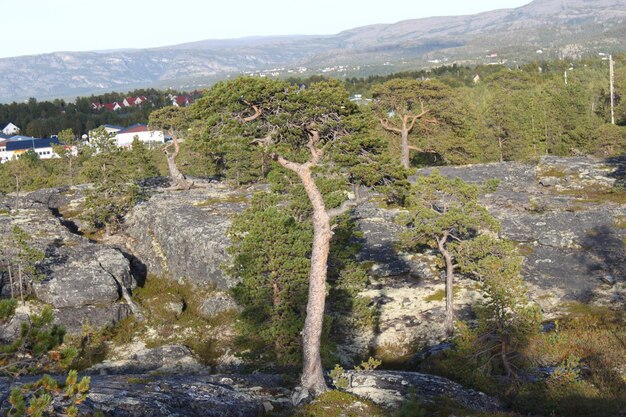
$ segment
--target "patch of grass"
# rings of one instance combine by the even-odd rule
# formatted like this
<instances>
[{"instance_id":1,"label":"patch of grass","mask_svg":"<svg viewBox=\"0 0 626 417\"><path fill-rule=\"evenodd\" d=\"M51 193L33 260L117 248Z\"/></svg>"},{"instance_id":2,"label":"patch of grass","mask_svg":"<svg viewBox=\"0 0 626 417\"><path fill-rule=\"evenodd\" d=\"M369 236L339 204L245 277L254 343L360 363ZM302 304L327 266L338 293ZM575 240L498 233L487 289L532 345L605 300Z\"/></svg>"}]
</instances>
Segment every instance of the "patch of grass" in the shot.
<instances>
[{"instance_id":1,"label":"patch of grass","mask_svg":"<svg viewBox=\"0 0 626 417\"><path fill-rule=\"evenodd\" d=\"M371 271L372 269L376 264L376 262L372 261L364 261L366 262L361 262L359 265L366 271Z\"/></svg>"},{"instance_id":2,"label":"patch of grass","mask_svg":"<svg viewBox=\"0 0 626 417\"><path fill-rule=\"evenodd\" d=\"M199 207L205 207L210 206L221 203L243 203L249 201L245 194L231 194L222 198L215 197L211 197L206 200L202 201L203 202L194 203L194 206Z\"/></svg>"},{"instance_id":3,"label":"patch of grass","mask_svg":"<svg viewBox=\"0 0 626 417\"><path fill-rule=\"evenodd\" d=\"M440 302L444 300L446 292L445 289L439 289L433 293L428 296L424 298L424 301L429 302Z\"/></svg>"},{"instance_id":4,"label":"patch of grass","mask_svg":"<svg viewBox=\"0 0 626 417\"><path fill-rule=\"evenodd\" d=\"M516 245L518 253L521 256L528 256L534 253L535 251L535 247L529 244L520 243Z\"/></svg>"},{"instance_id":5,"label":"patch of grass","mask_svg":"<svg viewBox=\"0 0 626 417\"><path fill-rule=\"evenodd\" d=\"M400 344L388 343L376 346L371 354L374 357L381 361L384 369L393 369L406 370L406 365L409 360L414 357L415 354L425 347L417 342L412 343Z\"/></svg>"},{"instance_id":6,"label":"patch of grass","mask_svg":"<svg viewBox=\"0 0 626 417\"><path fill-rule=\"evenodd\" d=\"M512 412L482 412L469 410L453 399L445 397L435 398L433 402L423 404L424 416L433 417L468 416L477 417L522 417L522 415ZM402 416L417 416L420 414L404 414ZM399 417L402 415L396 414L392 417Z\"/></svg>"},{"instance_id":7,"label":"patch of grass","mask_svg":"<svg viewBox=\"0 0 626 417\"><path fill-rule=\"evenodd\" d=\"M151 382L155 379L148 377L128 377L127 380L128 383L133 384L146 384Z\"/></svg>"},{"instance_id":8,"label":"patch of grass","mask_svg":"<svg viewBox=\"0 0 626 417\"><path fill-rule=\"evenodd\" d=\"M105 229L104 228L102 229L88 229L81 231L83 232L83 236L91 240L96 241L101 241L104 237L105 233Z\"/></svg>"},{"instance_id":9,"label":"patch of grass","mask_svg":"<svg viewBox=\"0 0 626 417\"><path fill-rule=\"evenodd\" d=\"M538 332L530 337L518 352L518 358L523 359L518 370L521 379L507 379L484 365L473 353L474 339L457 338L457 348L431 357L421 364L420 370L445 376L461 383L465 386L502 397L515 411L524 414L570 417L596 416L613 417L626 410L626 379L624 373L626 362L626 312L574 302L563 305L567 313L555 323L556 330L544 333ZM554 369L548 379L537 376L534 381L523 376L534 375L539 367L550 367ZM440 413L429 408L433 416L459 415L454 411ZM466 413L460 415L491 415Z\"/></svg>"},{"instance_id":10,"label":"patch of grass","mask_svg":"<svg viewBox=\"0 0 626 417\"><path fill-rule=\"evenodd\" d=\"M547 177L564 178L568 176L568 173L563 169L565 168L552 166L547 169L543 170L540 170L537 174L538 177Z\"/></svg>"},{"instance_id":11,"label":"patch of grass","mask_svg":"<svg viewBox=\"0 0 626 417\"><path fill-rule=\"evenodd\" d=\"M625 229L626 229L626 216L619 216L615 219L614 220L614 225L616 228Z\"/></svg>"},{"instance_id":12,"label":"patch of grass","mask_svg":"<svg viewBox=\"0 0 626 417\"><path fill-rule=\"evenodd\" d=\"M204 318L198 313L203 300L215 290L214 288L200 288L188 283L182 284L172 280L149 275L144 286L136 289L133 296L143 309L146 320L141 323L137 323L127 332L142 340L149 349L167 344L182 344L192 349L205 365L214 365L217 358L222 355L233 342L229 330L234 326L237 316L235 311L228 311L209 318Z\"/></svg>"},{"instance_id":13,"label":"patch of grass","mask_svg":"<svg viewBox=\"0 0 626 417\"><path fill-rule=\"evenodd\" d=\"M67 188L69 189L65 190L59 194L66 196L72 196L77 194L77 189L73 188Z\"/></svg>"},{"instance_id":14,"label":"patch of grass","mask_svg":"<svg viewBox=\"0 0 626 417\"><path fill-rule=\"evenodd\" d=\"M67 219L71 219L78 218L82 215L83 211L81 209L77 208L72 208L69 206L64 206L59 208L59 213L63 218Z\"/></svg>"},{"instance_id":15,"label":"patch of grass","mask_svg":"<svg viewBox=\"0 0 626 417\"><path fill-rule=\"evenodd\" d=\"M616 312L604 307L592 306L577 302L571 302L564 306L568 314L557 322L557 328L552 332L539 334L532 338L523 353L534 363L540 366L557 366L555 373L546 380L524 386L520 390L515 401L520 410L562 416L616 416L626 403L626 381L618 370L626 365L626 314L622 311ZM558 369L571 361L575 358L577 366L564 373Z\"/></svg>"},{"instance_id":16,"label":"patch of grass","mask_svg":"<svg viewBox=\"0 0 626 417\"><path fill-rule=\"evenodd\" d=\"M579 203L598 204L607 203L626 204L626 190L620 187L606 188L586 187L586 188L575 190L565 190L560 192L560 194L572 196L576 198L576 202Z\"/></svg>"},{"instance_id":17,"label":"patch of grass","mask_svg":"<svg viewBox=\"0 0 626 417\"><path fill-rule=\"evenodd\" d=\"M370 401L342 391L332 390L321 395L311 403L297 409L292 416L296 417L384 417L390 415L387 411Z\"/></svg>"},{"instance_id":18,"label":"patch of grass","mask_svg":"<svg viewBox=\"0 0 626 417\"><path fill-rule=\"evenodd\" d=\"M440 302L444 300L446 295L446 290L444 289L440 289L424 298L424 301L429 302ZM458 286L457 286L453 288L453 297L455 297L459 294L461 290Z\"/></svg>"},{"instance_id":19,"label":"patch of grass","mask_svg":"<svg viewBox=\"0 0 626 417\"><path fill-rule=\"evenodd\" d=\"M565 208L565 211L570 212L576 212L585 211L589 209L589 207L587 206L576 204L572 205L570 205Z\"/></svg>"}]
</instances>

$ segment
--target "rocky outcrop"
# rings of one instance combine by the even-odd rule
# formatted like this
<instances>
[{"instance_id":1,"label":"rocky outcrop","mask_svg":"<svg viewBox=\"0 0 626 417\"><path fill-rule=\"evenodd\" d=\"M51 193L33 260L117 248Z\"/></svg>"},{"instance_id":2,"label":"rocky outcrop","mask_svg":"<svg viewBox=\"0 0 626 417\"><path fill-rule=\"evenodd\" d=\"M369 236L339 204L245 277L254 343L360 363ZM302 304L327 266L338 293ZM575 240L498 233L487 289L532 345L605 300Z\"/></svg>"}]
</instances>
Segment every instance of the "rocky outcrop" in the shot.
<instances>
[{"instance_id":1,"label":"rocky outcrop","mask_svg":"<svg viewBox=\"0 0 626 417\"><path fill-rule=\"evenodd\" d=\"M593 302L619 308L626 304L626 260L623 247L626 230L622 225L626 218L625 193L623 186L626 158L617 158L606 161L590 158L569 158L543 157L536 167L517 163L490 164L466 167L447 167L439 169L444 175L461 178L470 182L477 182L492 178L500 179L500 184L496 192L482 197L482 202L502 224L502 235L518 243L525 256L524 275L537 301L548 315L559 315L559 307L565 301Z\"/></svg>"},{"instance_id":2,"label":"rocky outcrop","mask_svg":"<svg viewBox=\"0 0 626 417\"><path fill-rule=\"evenodd\" d=\"M560 315L564 302L578 300L619 308L626 304L626 282L623 243L626 237L623 180L626 162L623 158L606 161L584 158L565 159L546 157L537 165L505 163L439 168L444 175L458 177L470 182L481 182L495 177L501 182L496 192L482 196L482 203L502 222L502 235L516 241L526 258L525 275L533 296L548 318ZM434 253L411 254L399 252L396 243L401 229L395 220L401 210L384 208L373 200L356 208L353 213L361 233L359 259L369 269L370 283L360 296L368 297L375 308L375 328L368 331L346 329L339 347L340 358L347 364L354 358L374 353L380 357L408 358L424 347L438 344L446 339L442 326L444 309L443 295L444 285ZM207 318L237 307L226 293L238 280L224 274L221 266L229 262L227 230L233 216L245 208L247 199L254 190L235 191L222 184L212 183L205 188L174 192L158 192L130 212L125 226L126 248L148 273L217 290L199 306L199 314ZM127 258L117 249L91 242L71 232L54 213L71 206L80 190L68 192L41 190L23 200L19 214L0 214L0 235L6 235L14 223L18 224L34 237L33 245L46 252L46 259L41 265L47 279L34 285L36 296L55 305L59 319L73 330L80 329L80 319L100 324L112 323L129 314L129 308L121 299L122 289L135 286ZM479 283L458 276L455 303L459 318L470 318L471 305L481 299ZM4 198L0 206L10 208L14 200ZM180 314L185 304L172 305ZM9 292L5 281L2 294ZM420 171L418 175L428 174L429 169Z\"/></svg>"},{"instance_id":3,"label":"rocky outcrop","mask_svg":"<svg viewBox=\"0 0 626 417\"><path fill-rule=\"evenodd\" d=\"M151 372L164 373L178 373L182 374L199 373L206 373L210 372L210 368L201 365L201 364L194 354L188 347L180 345L167 345L149 349L141 348L127 356L126 359L114 361L105 360L101 363L95 365L86 371L92 374L99 374L103 375L114 374L146 374Z\"/></svg>"},{"instance_id":4,"label":"rocky outcrop","mask_svg":"<svg viewBox=\"0 0 626 417\"><path fill-rule=\"evenodd\" d=\"M224 184L209 184L206 188L194 189L187 191L167 191L154 195L150 200L135 207L127 217L125 232L129 238L127 244L130 251L145 264L147 271L154 275L205 286L211 286L221 289L228 289L236 283L236 279L226 276L221 267L230 260L226 252L229 242L227 231L231 223L232 216L244 209L247 193L228 189Z\"/></svg>"},{"instance_id":5,"label":"rocky outcrop","mask_svg":"<svg viewBox=\"0 0 626 417\"><path fill-rule=\"evenodd\" d=\"M442 174L474 183L496 178L501 181L495 193L482 195L482 202L503 225L501 235L518 243L521 252L525 255L524 274L534 300L540 304L546 318L559 317L568 301L590 302L614 308L623 308L626 303L626 263L623 246L626 230L623 225L626 218L624 189L620 187L626 165L624 158L605 161L588 158L566 158L545 157L536 166L518 163L503 163L438 168ZM353 211L362 235L359 259L369 267L370 285L360 295L370 298L375 309L376 327L370 330L348 328L339 333L346 339L338 345L341 361L352 366L350 358L367 357L373 353L380 358L403 361L424 347L435 345L447 339L443 328L444 310L444 283L433 253L411 255L397 250L397 240L401 229L395 220L401 210L384 208L374 202L368 202ZM471 318L471 305L482 299L479 283L461 276L456 276L455 309L461 319ZM427 175L432 169L419 170L418 175Z\"/></svg>"},{"instance_id":6,"label":"rocky outcrop","mask_svg":"<svg viewBox=\"0 0 626 417\"><path fill-rule=\"evenodd\" d=\"M25 284L39 300L54 306L55 321L64 326L69 333L79 333L85 322L96 328L111 325L128 316L131 312L131 308L123 299L123 294L136 286L136 282L132 274L129 261L119 249L96 243L76 233L59 214L59 207L70 203L73 195L73 190L46 189L34 192L22 197L19 210L0 212L0 241L10 241L13 226L18 226L30 236L28 245L46 254L44 260L36 265L39 275ZM0 284L2 296L10 296L11 290L7 274L3 274ZM9 209L14 209L15 199L4 199ZM6 256L16 256L9 251ZM16 287L13 293L18 294Z\"/></svg>"},{"instance_id":7,"label":"rocky outcrop","mask_svg":"<svg viewBox=\"0 0 626 417\"><path fill-rule=\"evenodd\" d=\"M285 387L289 384L280 375L262 374L210 374L207 369L192 373L176 374L161 371L129 374L91 374L91 382L87 400L80 405L80 411L86 415L98 409L109 417L161 417L184 416L257 417L276 410L281 415L290 415L292 391ZM348 387L344 390L361 397L366 398L390 410L397 408L399 404L414 396L424 402L431 402L439 398L452 398L468 410L484 412L503 410L502 404L496 399L477 391L467 389L445 378L417 373L386 371L350 371L345 374L348 380ZM37 377L25 377L15 381L0 378L0 413L5 412L8 405L6 400L11 387L34 381Z\"/></svg>"},{"instance_id":8,"label":"rocky outcrop","mask_svg":"<svg viewBox=\"0 0 626 417\"><path fill-rule=\"evenodd\" d=\"M431 402L439 398L448 398L453 399L467 409L482 412L490 412L503 410L503 406L499 400L480 392L464 388L460 385L445 378L420 373L391 371L350 371L345 374L348 380L348 386L345 390L351 393L371 400L377 404L390 408L395 408L412 395L424 402Z\"/></svg>"},{"instance_id":9,"label":"rocky outcrop","mask_svg":"<svg viewBox=\"0 0 626 417\"><path fill-rule=\"evenodd\" d=\"M240 310L240 308L232 298L228 294L221 292L214 292L204 299L198 309L198 313L201 317L210 318L225 312L235 310Z\"/></svg>"},{"instance_id":10,"label":"rocky outcrop","mask_svg":"<svg viewBox=\"0 0 626 417\"><path fill-rule=\"evenodd\" d=\"M94 410L100 410L106 417L171 417L175 416L196 417L257 417L263 415L265 411L288 403L288 390L283 389L284 382L281 377L269 375L230 375L226 376L214 375L159 375L142 374L133 376L115 375L92 375L88 399L79 405L80 415L93 415ZM0 380L0 412L6 412L9 406L7 400L11 385L31 382L33 378L26 378L17 382L11 382L6 379Z\"/></svg>"}]
</instances>

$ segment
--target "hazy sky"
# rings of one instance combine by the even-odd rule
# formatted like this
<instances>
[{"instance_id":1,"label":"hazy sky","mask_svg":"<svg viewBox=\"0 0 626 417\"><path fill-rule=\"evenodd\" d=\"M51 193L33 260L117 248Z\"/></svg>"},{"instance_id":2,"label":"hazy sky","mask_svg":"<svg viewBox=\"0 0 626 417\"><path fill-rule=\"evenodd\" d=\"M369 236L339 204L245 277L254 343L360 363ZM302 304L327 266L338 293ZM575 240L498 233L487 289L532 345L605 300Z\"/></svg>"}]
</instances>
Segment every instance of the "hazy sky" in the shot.
<instances>
[{"instance_id":1,"label":"hazy sky","mask_svg":"<svg viewBox=\"0 0 626 417\"><path fill-rule=\"evenodd\" d=\"M59 51L77 51L111 49L156 47L206 39L220 39L253 36L296 34L333 34L356 27L376 23L393 23L401 20L433 16L471 14L495 9L518 7L527 3L531 0L415 0L380 1L366 0L317 0L306 2L281 0L33 0L0 0L0 57L25 55Z\"/></svg>"}]
</instances>

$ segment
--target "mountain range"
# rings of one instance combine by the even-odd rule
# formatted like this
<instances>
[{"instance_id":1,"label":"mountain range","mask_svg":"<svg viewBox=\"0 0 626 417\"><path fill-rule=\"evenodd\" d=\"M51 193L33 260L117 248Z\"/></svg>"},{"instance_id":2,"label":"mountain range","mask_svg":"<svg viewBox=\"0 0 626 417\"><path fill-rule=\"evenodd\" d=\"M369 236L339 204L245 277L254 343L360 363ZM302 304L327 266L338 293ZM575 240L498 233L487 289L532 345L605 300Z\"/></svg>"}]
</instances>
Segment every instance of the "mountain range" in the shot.
<instances>
[{"instance_id":1,"label":"mountain range","mask_svg":"<svg viewBox=\"0 0 626 417\"><path fill-rule=\"evenodd\" d=\"M129 90L140 87L169 87L180 90L204 88L217 80L243 73L271 76L306 76L321 73L339 77L378 74L447 64L514 63L537 59L576 58L604 52L626 51L626 0L535 0L519 8L498 10L467 16L436 17L406 20L393 24L376 24L348 30L334 35L305 36L256 37L228 40L207 40L159 48L84 52L60 52L0 59L0 103L30 98L44 99Z\"/></svg>"}]
</instances>

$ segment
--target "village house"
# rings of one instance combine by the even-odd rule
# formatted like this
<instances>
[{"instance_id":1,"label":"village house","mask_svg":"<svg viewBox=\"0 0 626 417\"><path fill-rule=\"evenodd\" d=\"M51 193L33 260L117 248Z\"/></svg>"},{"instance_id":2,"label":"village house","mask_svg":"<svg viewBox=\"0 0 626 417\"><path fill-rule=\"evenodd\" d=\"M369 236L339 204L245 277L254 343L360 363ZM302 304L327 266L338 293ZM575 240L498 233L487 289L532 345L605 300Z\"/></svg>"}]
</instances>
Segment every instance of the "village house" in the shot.
<instances>
[{"instance_id":1,"label":"village house","mask_svg":"<svg viewBox=\"0 0 626 417\"><path fill-rule=\"evenodd\" d=\"M172 105L176 107L186 107L192 104L194 100L194 98L190 95L185 94L183 95L177 95L169 94L168 97Z\"/></svg>"},{"instance_id":2,"label":"village house","mask_svg":"<svg viewBox=\"0 0 626 417\"><path fill-rule=\"evenodd\" d=\"M120 126L113 125L109 124L104 124L106 125L103 125L105 131L109 134L115 134L120 131L124 129L124 127Z\"/></svg>"},{"instance_id":3,"label":"village house","mask_svg":"<svg viewBox=\"0 0 626 417\"><path fill-rule=\"evenodd\" d=\"M124 99L122 103L126 107L139 106L145 102L147 101L147 99L144 95L140 97L129 97Z\"/></svg>"},{"instance_id":4,"label":"village house","mask_svg":"<svg viewBox=\"0 0 626 417\"><path fill-rule=\"evenodd\" d=\"M106 103L102 105L103 108L110 111L116 111L122 109L124 106L125 105L121 102L115 102L111 103Z\"/></svg>"},{"instance_id":5,"label":"village house","mask_svg":"<svg viewBox=\"0 0 626 417\"><path fill-rule=\"evenodd\" d=\"M139 106L147 102L148 100L146 96L142 96L138 97L128 97L121 101L117 101L110 103L91 102L92 109L97 110L105 109L109 111L116 111L126 107L134 107Z\"/></svg>"},{"instance_id":6,"label":"village house","mask_svg":"<svg viewBox=\"0 0 626 417\"><path fill-rule=\"evenodd\" d=\"M0 133L4 134L5 135L15 135L19 134L20 128L14 124L10 122L3 122L5 123L0 123Z\"/></svg>"}]
</instances>

